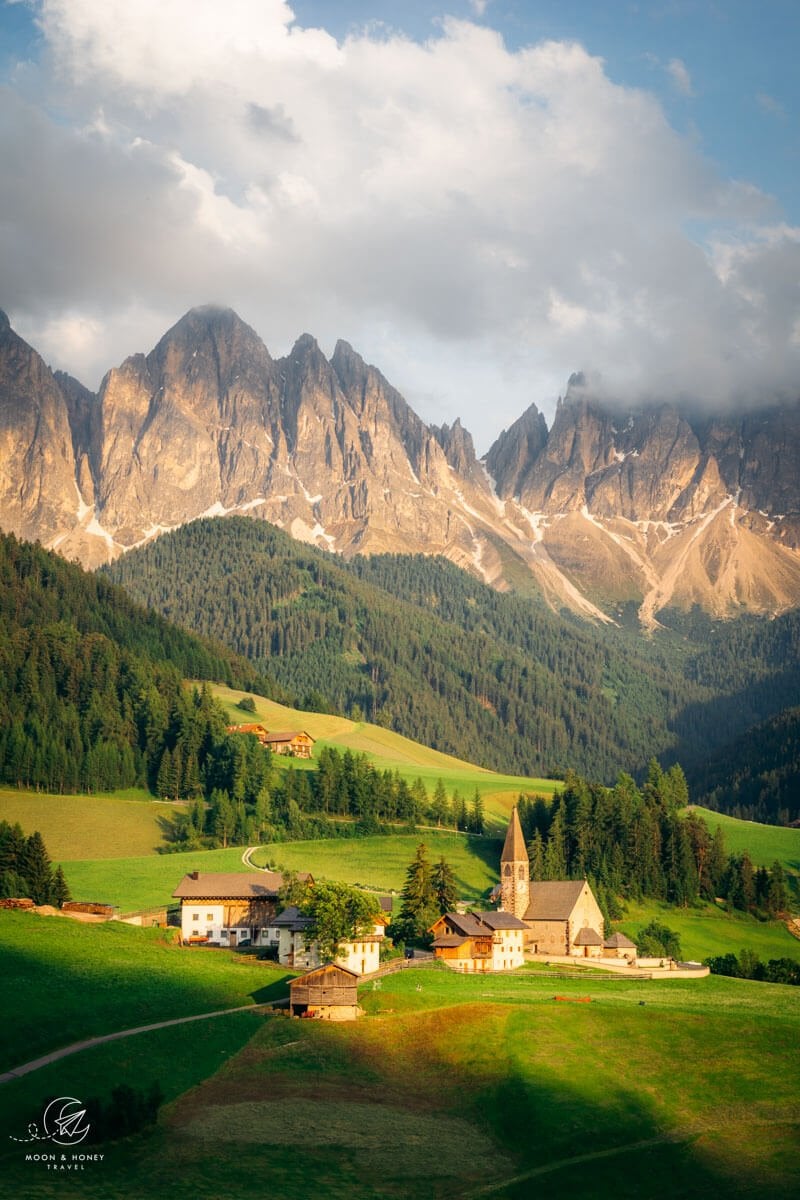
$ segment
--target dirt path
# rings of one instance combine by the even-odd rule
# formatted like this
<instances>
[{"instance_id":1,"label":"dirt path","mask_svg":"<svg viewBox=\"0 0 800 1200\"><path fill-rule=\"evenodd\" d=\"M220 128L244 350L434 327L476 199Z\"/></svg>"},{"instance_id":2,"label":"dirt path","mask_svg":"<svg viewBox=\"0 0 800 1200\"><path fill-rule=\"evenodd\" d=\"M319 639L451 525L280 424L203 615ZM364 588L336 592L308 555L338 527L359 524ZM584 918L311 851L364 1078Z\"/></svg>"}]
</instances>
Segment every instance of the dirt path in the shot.
<instances>
[{"instance_id":1,"label":"dirt path","mask_svg":"<svg viewBox=\"0 0 800 1200\"><path fill-rule=\"evenodd\" d=\"M670 1133L612 1148L587 1153L544 1164L512 1177L483 1186L465 1195L464 1200L486 1196L501 1192L513 1185L527 1181L570 1166L577 1165L653 1147L657 1145L669 1143L687 1143L697 1138L699 1133Z\"/></svg>"},{"instance_id":2,"label":"dirt path","mask_svg":"<svg viewBox=\"0 0 800 1200\"><path fill-rule=\"evenodd\" d=\"M193 1021L197 1021L244 1011L255 1012L262 1008L270 1006L276 1002L272 1000L268 1006L250 1005L172 1019L83 1040L62 1048L10 1070L0 1075L0 1085L14 1080L61 1059L88 1048L139 1034Z\"/></svg>"}]
</instances>

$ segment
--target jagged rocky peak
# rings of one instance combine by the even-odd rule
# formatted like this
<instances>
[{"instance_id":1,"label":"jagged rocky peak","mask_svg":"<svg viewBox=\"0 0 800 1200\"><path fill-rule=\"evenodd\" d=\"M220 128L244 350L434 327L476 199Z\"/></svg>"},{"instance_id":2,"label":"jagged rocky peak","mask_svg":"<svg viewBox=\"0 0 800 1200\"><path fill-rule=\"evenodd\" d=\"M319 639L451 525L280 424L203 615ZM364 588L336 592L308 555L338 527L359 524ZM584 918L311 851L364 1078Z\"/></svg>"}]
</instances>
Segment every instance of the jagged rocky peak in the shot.
<instances>
[{"instance_id":1,"label":"jagged rocky peak","mask_svg":"<svg viewBox=\"0 0 800 1200\"><path fill-rule=\"evenodd\" d=\"M204 377L206 382L223 392L237 380L245 379L257 382L260 376L271 373L273 362L261 338L231 309L209 305L190 310L165 334L147 358L149 369L154 375L179 378L189 381Z\"/></svg>"},{"instance_id":2,"label":"jagged rocky peak","mask_svg":"<svg viewBox=\"0 0 800 1200\"><path fill-rule=\"evenodd\" d=\"M6 316L0 324L0 524L3 529L24 537L47 542L75 522L78 498L75 482L75 462L66 399L54 376L37 352L13 331Z\"/></svg>"},{"instance_id":3,"label":"jagged rocky peak","mask_svg":"<svg viewBox=\"0 0 800 1200\"><path fill-rule=\"evenodd\" d=\"M494 481L498 496L505 498L519 496L524 489L526 479L547 443L548 431L545 419L534 403L507 430L503 430L487 454L485 460L486 469Z\"/></svg>"},{"instance_id":4,"label":"jagged rocky peak","mask_svg":"<svg viewBox=\"0 0 800 1200\"><path fill-rule=\"evenodd\" d=\"M0 333L6 332L11 328L9 319L4 310L0 309Z\"/></svg>"},{"instance_id":5,"label":"jagged rocky peak","mask_svg":"<svg viewBox=\"0 0 800 1200\"><path fill-rule=\"evenodd\" d=\"M480 471L474 448L472 436L461 424L460 418L456 418L452 425L445 424L440 427L433 425L431 431L436 440L441 447L450 466L459 474L465 477L472 477L475 473Z\"/></svg>"}]
</instances>

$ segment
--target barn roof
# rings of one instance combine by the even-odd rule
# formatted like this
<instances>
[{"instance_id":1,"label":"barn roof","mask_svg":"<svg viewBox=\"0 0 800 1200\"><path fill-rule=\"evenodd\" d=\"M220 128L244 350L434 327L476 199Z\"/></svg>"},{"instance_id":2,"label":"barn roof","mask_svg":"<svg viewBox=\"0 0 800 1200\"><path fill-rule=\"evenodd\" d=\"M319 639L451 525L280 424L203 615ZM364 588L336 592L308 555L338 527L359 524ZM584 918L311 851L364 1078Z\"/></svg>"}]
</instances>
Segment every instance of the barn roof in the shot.
<instances>
[{"instance_id":1,"label":"barn roof","mask_svg":"<svg viewBox=\"0 0 800 1200\"><path fill-rule=\"evenodd\" d=\"M603 946L603 940L599 933L590 927L584 927L578 933L574 940L574 945L579 946Z\"/></svg>"},{"instance_id":2,"label":"barn roof","mask_svg":"<svg viewBox=\"0 0 800 1200\"><path fill-rule=\"evenodd\" d=\"M510 862L528 861L528 855L516 805L512 812L501 857L501 863Z\"/></svg>"},{"instance_id":3,"label":"barn roof","mask_svg":"<svg viewBox=\"0 0 800 1200\"><path fill-rule=\"evenodd\" d=\"M433 948L457 948L467 943L469 938L455 934L443 934L432 941Z\"/></svg>"},{"instance_id":4,"label":"barn roof","mask_svg":"<svg viewBox=\"0 0 800 1200\"><path fill-rule=\"evenodd\" d=\"M174 898L185 899L234 899L257 900L275 899L284 881L280 872L262 871L249 873L241 872L215 873L198 871L185 875L173 893ZM308 873L298 873L297 878L302 881L310 880Z\"/></svg>"},{"instance_id":5,"label":"barn roof","mask_svg":"<svg viewBox=\"0 0 800 1200\"><path fill-rule=\"evenodd\" d=\"M345 986L358 985L359 975L347 968L331 963L323 965L295 978L290 981L290 989L297 986L305 986L312 983L327 986Z\"/></svg>"},{"instance_id":6,"label":"barn roof","mask_svg":"<svg viewBox=\"0 0 800 1200\"><path fill-rule=\"evenodd\" d=\"M525 920L560 920L569 918L578 900L585 885L585 881L569 881L533 882L530 885L530 903L525 915Z\"/></svg>"}]
</instances>

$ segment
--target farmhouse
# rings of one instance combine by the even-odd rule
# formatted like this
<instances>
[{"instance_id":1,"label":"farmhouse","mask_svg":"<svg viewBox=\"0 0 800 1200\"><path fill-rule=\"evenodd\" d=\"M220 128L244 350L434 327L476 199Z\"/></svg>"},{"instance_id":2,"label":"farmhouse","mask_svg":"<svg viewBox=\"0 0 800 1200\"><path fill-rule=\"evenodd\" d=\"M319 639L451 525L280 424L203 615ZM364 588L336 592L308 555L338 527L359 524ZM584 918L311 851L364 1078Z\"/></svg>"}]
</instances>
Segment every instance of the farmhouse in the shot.
<instances>
[{"instance_id":1,"label":"farmhouse","mask_svg":"<svg viewBox=\"0 0 800 1200\"><path fill-rule=\"evenodd\" d=\"M269 732L263 724L253 723L230 724L226 728L227 734L243 734L255 736L263 747L275 753L293 757L309 759L315 739L305 731L291 731Z\"/></svg>"},{"instance_id":2,"label":"farmhouse","mask_svg":"<svg viewBox=\"0 0 800 1200\"><path fill-rule=\"evenodd\" d=\"M311 971L291 981L290 986L290 1016L334 1020L353 1020L361 1014L357 996L358 977L356 973L339 965L329 964Z\"/></svg>"},{"instance_id":3,"label":"farmhouse","mask_svg":"<svg viewBox=\"0 0 800 1200\"><path fill-rule=\"evenodd\" d=\"M523 964L526 926L523 921L508 912L473 912L463 913L446 913L436 921L430 930L434 935L433 947L436 958L444 962L453 969L466 973L482 973L514 969Z\"/></svg>"},{"instance_id":4,"label":"farmhouse","mask_svg":"<svg viewBox=\"0 0 800 1200\"><path fill-rule=\"evenodd\" d=\"M268 732L263 743L274 753L291 756L296 758L309 759L315 739L305 731Z\"/></svg>"},{"instance_id":5,"label":"farmhouse","mask_svg":"<svg viewBox=\"0 0 800 1200\"><path fill-rule=\"evenodd\" d=\"M233 724L226 727L227 734L246 734L255 736L262 746L267 746L268 730L261 724L249 723L243 724Z\"/></svg>"},{"instance_id":6,"label":"farmhouse","mask_svg":"<svg viewBox=\"0 0 800 1200\"><path fill-rule=\"evenodd\" d=\"M527 929L526 944L540 954L561 955L590 958L604 956L603 936L604 920L601 910L586 880L530 881L529 859L517 811L514 807L501 856L500 908L520 918Z\"/></svg>"},{"instance_id":7,"label":"farmhouse","mask_svg":"<svg viewBox=\"0 0 800 1200\"><path fill-rule=\"evenodd\" d=\"M277 943L278 960L280 964L299 969L313 969L321 964L316 942L306 943L311 919L300 912L296 906L291 906L282 912L272 921L269 931L269 940L273 946ZM335 963L349 970L357 976L370 974L378 970L380 963L380 944L383 939L387 918L382 914L375 918L375 922L369 932L357 938L342 943Z\"/></svg>"},{"instance_id":8,"label":"farmhouse","mask_svg":"<svg viewBox=\"0 0 800 1200\"><path fill-rule=\"evenodd\" d=\"M268 945L271 941L269 929L278 909L278 893L284 881L280 873L268 871L249 873L210 873L194 871L184 877L172 895L181 902L181 922L182 940L187 943L213 943L233 947L248 941L253 945ZM314 883L311 876L300 872L298 880Z\"/></svg>"}]
</instances>

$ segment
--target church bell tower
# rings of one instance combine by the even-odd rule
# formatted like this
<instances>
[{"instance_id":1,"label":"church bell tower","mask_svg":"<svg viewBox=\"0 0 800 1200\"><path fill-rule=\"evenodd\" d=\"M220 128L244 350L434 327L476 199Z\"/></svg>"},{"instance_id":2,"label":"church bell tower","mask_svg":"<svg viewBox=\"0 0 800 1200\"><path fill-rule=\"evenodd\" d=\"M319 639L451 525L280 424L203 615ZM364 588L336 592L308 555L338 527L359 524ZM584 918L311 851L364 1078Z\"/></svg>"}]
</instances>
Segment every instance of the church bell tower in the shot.
<instances>
[{"instance_id":1,"label":"church bell tower","mask_svg":"<svg viewBox=\"0 0 800 1200\"><path fill-rule=\"evenodd\" d=\"M522 919L528 909L530 900L529 859L516 806L513 808L501 857L501 909Z\"/></svg>"}]
</instances>

